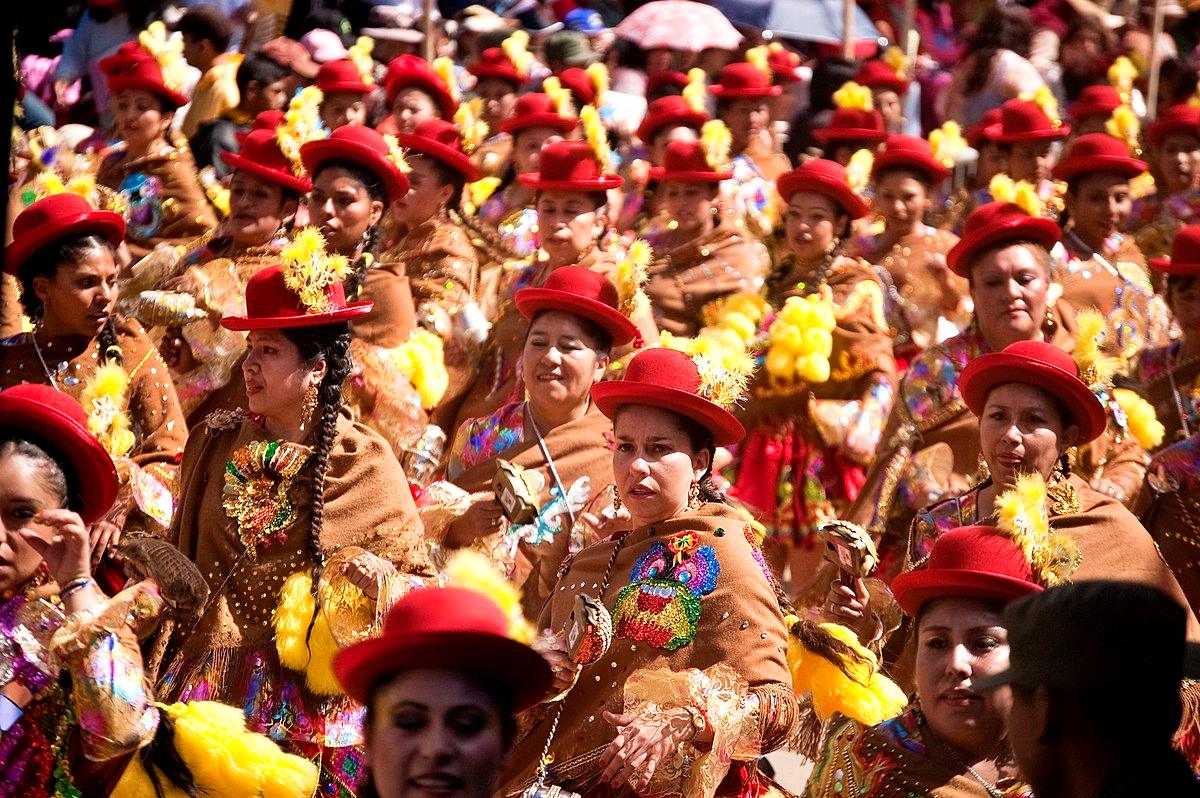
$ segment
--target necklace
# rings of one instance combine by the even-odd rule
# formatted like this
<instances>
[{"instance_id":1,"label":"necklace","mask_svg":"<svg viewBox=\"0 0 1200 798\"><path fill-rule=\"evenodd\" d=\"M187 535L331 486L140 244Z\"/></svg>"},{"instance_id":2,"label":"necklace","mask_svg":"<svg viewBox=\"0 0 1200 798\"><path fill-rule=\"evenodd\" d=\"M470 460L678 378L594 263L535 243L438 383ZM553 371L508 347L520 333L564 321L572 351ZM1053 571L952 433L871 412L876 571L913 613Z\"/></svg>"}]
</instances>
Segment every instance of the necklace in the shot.
<instances>
[{"instance_id":1,"label":"necklace","mask_svg":"<svg viewBox=\"0 0 1200 798\"><path fill-rule=\"evenodd\" d=\"M918 708L917 713L918 723L928 731L930 737L949 757L956 766L964 770L980 784L985 788L991 798L1003 798L1004 793L992 783L985 779L971 766L965 762L951 746L940 737Z\"/></svg>"},{"instance_id":2,"label":"necklace","mask_svg":"<svg viewBox=\"0 0 1200 798\"><path fill-rule=\"evenodd\" d=\"M29 334L34 347L35 352L46 376L55 390L61 390L54 376L48 367L43 355L39 344L37 340L37 333L35 329Z\"/></svg>"},{"instance_id":3,"label":"necklace","mask_svg":"<svg viewBox=\"0 0 1200 798\"><path fill-rule=\"evenodd\" d=\"M1185 439L1191 436L1191 427L1179 393L1174 373L1176 368L1182 365L1178 352L1173 356L1168 349L1167 366L1167 374L1175 407L1181 423L1181 438ZM1182 353L1182 344L1178 351ZM1177 361L1172 364L1172 360Z\"/></svg>"}]
</instances>

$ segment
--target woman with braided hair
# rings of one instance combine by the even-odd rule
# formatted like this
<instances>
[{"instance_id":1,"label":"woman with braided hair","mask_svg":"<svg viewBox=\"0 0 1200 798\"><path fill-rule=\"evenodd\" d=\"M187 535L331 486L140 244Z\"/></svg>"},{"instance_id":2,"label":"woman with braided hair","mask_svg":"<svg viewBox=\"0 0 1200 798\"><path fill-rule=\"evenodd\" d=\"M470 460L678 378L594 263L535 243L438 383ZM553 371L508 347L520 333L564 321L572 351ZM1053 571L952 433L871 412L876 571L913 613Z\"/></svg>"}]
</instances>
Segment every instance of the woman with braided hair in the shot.
<instances>
[{"instance_id":1,"label":"woman with braided hair","mask_svg":"<svg viewBox=\"0 0 1200 798\"><path fill-rule=\"evenodd\" d=\"M228 316L222 322L228 329L248 331L248 355L242 367L248 409L214 413L192 435L182 463L182 498L171 539L196 563L210 584L211 597L195 624L172 641L159 691L165 700L213 699L243 708L250 729L270 736L285 749L321 761L322 795L353 795L361 760L361 710L341 694L331 672L332 655L344 644L367 637L393 600L418 578L430 576L421 527L404 473L386 441L343 413L342 388L352 369L350 321L371 313L371 301L346 302L338 260L302 246L302 239L283 251L280 265L265 268L248 281L245 316Z\"/></svg>"}]
</instances>

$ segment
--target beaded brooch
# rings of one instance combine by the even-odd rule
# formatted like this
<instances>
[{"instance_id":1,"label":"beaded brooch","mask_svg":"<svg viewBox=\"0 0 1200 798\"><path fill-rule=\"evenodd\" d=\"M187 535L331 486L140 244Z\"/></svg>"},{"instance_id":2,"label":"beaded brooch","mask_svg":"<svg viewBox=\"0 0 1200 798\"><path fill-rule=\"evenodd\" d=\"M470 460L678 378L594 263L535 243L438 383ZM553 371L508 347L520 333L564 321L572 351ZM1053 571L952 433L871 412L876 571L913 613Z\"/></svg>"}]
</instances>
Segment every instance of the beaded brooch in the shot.
<instances>
[{"instance_id":1,"label":"beaded brooch","mask_svg":"<svg viewBox=\"0 0 1200 798\"><path fill-rule=\"evenodd\" d=\"M253 441L235 451L226 466L222 502L226 515L237 522L239 538L251 559L273 541L284 541L288 527L296 521L297 511L288 495L294 478L307 461L311 451L306 447L286 441Z\"/></svg>"},{"instance_id":2,"label":"beaded brooch","mask_svg":"<svg viewBox=\"0 0 1200 798\"><path fill-rule=\"evenodd\" d=\"M715 553L710 546L700 546L698 533L683 532L672 536L664 542L655 541L636 562L631 574L631 583L618 594L613 615L616 635L622 638L631 638L659 648L674 650L692 641L701 612L701 597L710 593L715 588L720 569Z\"/></svg>"}]
</instances>

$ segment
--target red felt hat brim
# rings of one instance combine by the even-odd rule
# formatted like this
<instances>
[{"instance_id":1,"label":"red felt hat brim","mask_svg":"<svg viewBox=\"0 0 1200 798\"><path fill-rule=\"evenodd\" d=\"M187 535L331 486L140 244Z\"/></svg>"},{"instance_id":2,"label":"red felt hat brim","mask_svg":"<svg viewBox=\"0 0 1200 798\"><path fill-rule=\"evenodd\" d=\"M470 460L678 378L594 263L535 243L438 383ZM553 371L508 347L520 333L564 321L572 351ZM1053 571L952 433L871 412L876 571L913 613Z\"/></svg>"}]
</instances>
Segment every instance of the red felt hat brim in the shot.
<instances>
[{"instance_id":1,"label":"red felt hat brim","mask_svg":"<svg viewBox=\"0 0 1200 798\"><path fill-rule=\"evenodd\" d=\"M612 420L622 406L633 404L665 408L681 414L698 422L711 432L715 446L729 446L742 440L746 434L743 426L731 413L698 395L678 389L625 380L613 380L599 383L592 388L592 398L603 414Z\"/></svg>"},{"instance_id":2,"label":"red felt hat brim","mask_svg":"<svg viewBox=\"0 0 1200 798\"><path fill-rule=\"evenodd\" d=\"M224 152L219 155L230 169L245 172L291 191L295 191L303 194L311 190L312 186L311 181L304 177L299 177L292 173L273 169L261 163L256 162L238 153Z\"/></svg>"},{"instance_id":3,"label":"red felt hat brim","mask_svg":"<svg viewBox=\"0 0 1200 798\"><path fill-rule=\"evenodd\" d=\"M106 210L90 210L79 214L58 217L53 225L43 225L31 230L5 248L4 272L14 276L29 257L43 247L57 240L77 234L92 233L100 234L116 248L121 242L127 229L122 215Z\"/></svg>"},{"instance_id":4,"label":"red felt hat brim","mask_svg":"<svg viewBox=\"0 0 1200 798\"><path fill-rule=\"evenodd\" d=\"M1195 277L1200 276L1200 263L1194 262L1177 262L1170 258L1150 258L1148 263L1152 269L1161 273L1172 276Z\"/></svg>"},{"instance_id":5,"label":"red felt hat brim","mask_svg":"<svg viewBox=\"0 0 1200 798\"><path fill-rule=\"evenodd\" d=\"M594 180L542 180L539 173L520 174L518 178L523 185L536 190L585 191L583 192L603 191L619 187L624 183L621 177L614 175L606 175Z\"/></svg>"},{"instance_id":6,"label":"red felt hat brim","mask_svg":"<svg viewBox=\"0 0 1200 798\"><path fill-rule=\"evenodd\" d=\"M868 215L869 209L865 202L847 185L837 180L820 175L809 173L808 174L792 172L781 176L778 181L778 191L785 204L789 201L792 195L800 191L811 191L830 198L835 202L854 220Z\"/></svg>"},{"instance_id":7,"label":"red felt hat brim","mask_svg":"<svg viewBox=\"0 0 1200 798\"><path fill-rule=\"evenodd\" d=\"M478 79L491 78L500 79L513 84L515 89L523 85L527 81L513 67L497 64L488 63L472 65L467 71Z\"/></svg>"},{"instance_id":8,"label":"red felt hat brim","mask_svg":"<svg viewBox=\"0 0 1200 798\"><path fill-rule=\"evenodd\" d=\"M1149 166L1145 162L1129 157L1102 155L1091 155L1089 156L1069 157L1054 166L1051 173L1054 179L1066 181L1082 174L1095 173L1114 173L1130 179L1144 173Z\"/></svg>"},{"instance_id":9,"label":"red felt hat brim","mask_svg":"<svg viewBox=\"0 0 1200 798\"><path fill-rule=\"evenodd\" d=\"M400 134L397 138L403 149L433 158L446 165L458 172L469 182L474 182L482 178L484 174L471 160L467 155L451 147L431 139L411 134Z\"/></svg>"},{"instance_id":10,"label":"red felt hat brim","mask_svg":"<svg viewBox=\"0 0 1200 798\"><path fill-rule=\"evenodd\" d=\"M1151 146L1159 146L1164 138L1170 135L1184 133L1200 139L1200 131L1196 124L1186 122L1182 120L1170 120L1163 122L1158 122L1148 125L1145 132L1147 143Z\"/></svg>"},{"instance_id":11,"label":"red felt hat brim","mask_svg":"<svg viewBox=\"0 0 1200 798\"><path fill-rule=\"evenodd\" d=\"M752 98L777 96L781 94L783 87L776 85L761 87L745 87L733 88L724 86L720 84L715 84L709 87L709 91L715 96L722 99Z\"/></svg>"},{"instance_id":12,"label":"red felt hat brim","mask_svg":"<svg viewBox=\"0 0 1200 798\"><path fill-rule=\"evenodd\" d=\"M1096 439L1105 431L1107 420L1104 408L1091 390L1080 379L1057 368L1016 354L999 352L983 356L969 363L963 371L959 380L960 392L966 405L977 417L982 415L988 393L996 386L1008 383L1028 384L1046 391L1055 396L1071 415L1079 431L1080 438L1075 444L1082 445Z\"/></svg>"},{"instance_id":13,"label":"red felt hat brim","mask_svg":"<svg viewBox=\"0 0 1200 798\"><path fill-rule=\"evenodd\" d=\"M325 94L340 92L353 93L364 95L370 94L375 88L360 81L331 81L323 83L318 82L316 86Z\"/></svg>"},{"instance_id":14,"label":"red felt hat brim","mask_svg":"<svg viewBox=\"0 0 1200 798\"><path fill-rule=\"evenodd\" d=\"M264 329L281 329L316 326L346 322L365 316L373 310L374 303L368 299L348 304L345 308L329 312L267 317L229 316L222 318L221 325L227 329L237 331Z\"/></svg>"},{"instance_id":15,"label":"red felt hat brim","mask_svg":"<svg viewBox=\"0 0 1200 798\"><path fill-rule=\"evenodd\" d=\"M987 572L961 569L930 569L911 570L900 574L891 581L890 588L901 609L910 617L915 618L925 604L934 599L955 597L1007 602L1041 590L1040 586L1015 577Z\"/></svg>"},{"instance_id":16,"label":"red felt hat brim","mask_svg":"<svg viewBox=\"0 0 1200 798\"><path fill-rule=\"evenodd\" d=\"M820 128L812 132L813 137L818 141L824 144L835 142L866 142L878 144L884 142L887 137L886 132L878 129L852 128Z\"/></svg>"},{"instance_id":17,"label":"red felt hat brim","mask_svg":"<svg viewBox=\"0 0 1200 798\"><path fill-rule=\"evenodd\" d=\"M575 314L588 319L600 325L611 335L613 345L623 345L633 340L638 332L636 326L626 317L617 310L601 302L561 290L542 288L527 288L517 291L514 298L517 308L525 318L531 320L539 312L545 310L557 310Z\"/></svg>"},{"instance_id":18,"label":"red felt hat brim","mask_svg":"<svg viewBox=\"0 0 1200 798\"><path fill-rule=\"evenodd\" d=\"M408 193L410 186L408 179L389 161L378 152L361 144L343 139L329 138L307 142L301 148L301 160L309 175L316 175L319 165L326 161L336 159L345 159L361 165L380 177L383 181L388 192L389 202L394 202Z\"/></svg>"},{"instance_id":19,"label":"red felt hat brim","mask_svg":"<svg viewBox=\"0 0 1200 798\"><path fill-rule=\"evenodd\" d=\"M190 99L182 94L171 89L164 84L150 79L138 76L124 76L109 79L108 86L110 94L115 95L120 91L127 89L134 89L146 91L160 98L166 105L170 106L170 110L174 110L188 103Z\"/></svg>"},{"instance_id":20,"label":"red felt hat brim","mask_svg":"<svg viewBox=\"0 0 1200 798\"><path fill-rule=\"evenodd\" d=\"M547 127L557 130L564 135L575 129L578 120L561 116L554 113L547 112L529 114L504 120L500 125L501 132L512 134L522 130L537 127Z\"/></svg>"},{"instance_id":21,"label":"red felt hat brim","mask_svg":"<svg viewBox=\"0 0 1200 798\"><path fill-rule=\"evenodd\" d=\"M999 143L1012 143L1028 141L1051 140L1057 140L1065 138L1070 134L1071 128L1069 124L1064 123L1057 128L1019 132L1007 134L1003 133L1003 124L998 125L1001 131L991 136L993 140Z\"/></svg>"},{"instance_id":22,"label":"red felt hat brim","mask_svg":"<svg viewBox=\"0 0 1200 798\"><path fill-rule=\"evenodd\" d=\"M333 661L334 672L347 695L364 706L369 702L372 691L382 678L407 670L441 669L472 674L489 683L503 685L512 698L512 710L519 712L534 706L546 697L552 685L552 672L544 658L527 645L498 635L475 633L420 633L389 635L385 632L382 636L355 644L337 653Z\"/></svg>"},{"instance_id":23,"label":"red felt hat brim","mask_svg":"<svg viewBox=\"0 0 1200 798\"><path fill-rule=\"evenodd\" d=\"M4 412L0 417L0 427L36 437L68 461L75 477L72 483L78 486L81 504L78 514L87 525L102 519L116 500L119 486L118 476L112 459L97 440L76 420L43 403L24 397L8 396L3 401Z\"/></svg>"},{"instance_id":24,"label":"red felt hat brim","mask_svg":"<svg viewBox=\"0 0 1200 798\"><path fill-rule=\"evenodd\" d=\"M700 131L708 120L707 115L693 111L665 114L644 120L637 130L637 136L643 142L648 143L656 133L666 127L673 126L686 126Z\"/></svg>"},{"instance_id":25,"label":"red felt hat brim","mask_svg":"<svg viewBox=\"0 0 1200 798\"><path fill-rule=\"evenodd\" d=\"M919 153L899 152L888 153L886 150L875 158L872 173L872 179L877 179L882 170L893 167L903 167L915 170L925 175L935 187L950 176L950 170L933 157L925 156Z\"/></svg>"},{"instance_id":26,"label":"red felt hat brim","mask_svg":"<svg viewBox=\"0 0 1200 798\"><path fill-rule=\"evenodd\" d=\"M652 167L649 171L649 177L654 180L663 181L706 183L719 183L732 177L732 172L696 171L669 171L664 167Z\"/></svg>"},{"instance_id":27,"label":"red felt hat brim","mask_svg":"<svg viewBox=\"0 0 1200 798\"><path fill-rule=\"evenodd\" d=\"M1039 244L1049 250L1060 240L1061 234L1057 223L1050 219L1029 217L1013 223L991 225L986 229L974 234L964 234L963 238L947 253L947 264L951 271L961 277L968 278L976 256L980 253L1004 241L1029 240Z\"/></svg>"}]
</instances>

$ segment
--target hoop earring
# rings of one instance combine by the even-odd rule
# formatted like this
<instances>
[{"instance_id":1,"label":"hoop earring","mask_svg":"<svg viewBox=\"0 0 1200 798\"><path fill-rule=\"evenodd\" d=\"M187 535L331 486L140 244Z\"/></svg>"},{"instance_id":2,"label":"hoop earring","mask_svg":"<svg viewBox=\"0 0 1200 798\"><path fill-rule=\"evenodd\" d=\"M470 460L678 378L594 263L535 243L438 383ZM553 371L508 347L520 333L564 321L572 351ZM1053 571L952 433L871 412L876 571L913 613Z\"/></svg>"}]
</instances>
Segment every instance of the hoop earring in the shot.
<instances>
[{"instance_id":1,"label":"hoop earring","mask_svg":"<svg viewBox=\"0 0 1200 798\"><path fill-rule=\"evenodd\" d=\"M302 402L300 430L306 430L307 425L312 419L316 411L318 403L318 388L316 384L310 382L306 388Z\"/></svg>"},{"instance_id":2,"label":"hoop earring","mask_svg":"<svg viewBox=\"0 0 1200 798\"><path fill-rule=\"evenodd\" d=\"M615 484L610 486L612 499L612 506L614 510L620 510L624 506Z\"/></svg>"}]
</instances>

